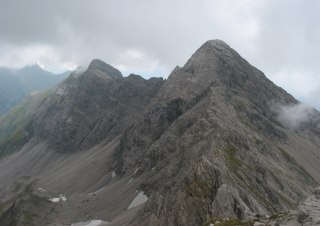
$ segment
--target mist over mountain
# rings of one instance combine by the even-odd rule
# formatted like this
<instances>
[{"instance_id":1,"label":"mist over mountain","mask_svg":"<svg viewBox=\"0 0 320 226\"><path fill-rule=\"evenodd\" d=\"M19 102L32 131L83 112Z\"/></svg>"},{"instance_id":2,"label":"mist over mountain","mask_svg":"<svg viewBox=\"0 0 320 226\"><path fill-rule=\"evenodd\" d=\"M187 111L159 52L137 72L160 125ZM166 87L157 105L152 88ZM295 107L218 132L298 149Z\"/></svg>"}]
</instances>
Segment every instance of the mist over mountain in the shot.
<instances>
[{"instance_id":1,"label":"mist over mountain","mask_svg":"<svg viewBox=\"0 0 320 226\"><path fill-rule=\"evenodd\" d=\"M6 112L25 95L25 90L23 86L19 80L15 77L8 75L8 71L3 69L0 69L0 115Z\"/></svg>"},{"instance_id":2,"label":"mist over mountain","mask_svg":"<svg viewBox=\"0 0 320 226\"><path fill-rule=\"evenodd\" d=\"M54 74L41 68L41 67L36 64L33 65L24 67L20 70L12 71L11 75L19 79L19 80L23 86L24 86L28 93L32 92L33 91L41 91L52 87L57 84L64 79L70 74L70 72L66 72L59 74Z\"/></svg>"},{"instance_id":3,"label":"mist over mountain","mask_svg":"<svg viewBox=\"0 0 320 226\"><path fill-rule=\"evenodd\" d=\"M27 66L20 69L16 69L0 68L0 115L6 112L22 99L26 95L32 92L38 91L42 91L46 89L51 88L60 82L68 76L71 72L67 72L60 74L54 74L50 72L44 70L36 64L35 65Z\"/></svg>"},{"instance_id":4,"label":"mist over mountain","mask_svg":"<svg viewBox=\"0 0 320 226\"><path fill-rule=\"evenodd\" d=\"M135 73L124 78L119 70L100 60L94 59L85 72L74 72L54 89L28 97L0 119L0 225L90 225L127 226L150 225L156 226L233 225L276 225L282 223L301 225L305 222L313 224L319 215L317 210L319 202L317 192L313 194L320 181L320 114L316 109L306 108L290 94L270 81L261 71L251 65L226 43L220 40L211 40L204 43L182 67L177 66L166 80L159 78L145 79ZM294 209L308 197L304 214L299 213L291 215L286 211Z\"/></svg>"}]
</instances>

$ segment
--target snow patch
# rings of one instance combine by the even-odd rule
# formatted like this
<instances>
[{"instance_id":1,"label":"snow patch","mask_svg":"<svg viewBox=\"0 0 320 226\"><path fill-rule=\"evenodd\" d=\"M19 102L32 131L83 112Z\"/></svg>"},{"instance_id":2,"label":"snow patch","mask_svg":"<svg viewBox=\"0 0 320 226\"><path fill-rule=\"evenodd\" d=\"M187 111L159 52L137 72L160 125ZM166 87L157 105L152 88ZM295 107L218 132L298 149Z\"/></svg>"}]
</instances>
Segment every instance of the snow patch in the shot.
<instances>
[{"instance_id":1,"label":"snow patch","mask_svg":"<svg viewBox=\"0 0 320 226\"><path fill-rule=\"evenodd\" d=\"M47 191L44 189L45 188L40 187L39 186L38 191L43 192Z\"/></svg>"},{"instance_id":2,"label":"snow patch","mask_svg":"<svg viewBox=\"0 0 320 226\"><path fill-rule=\"evenodd\" d=\"M107 186L108 185L101 187L101 188L94 192L88 193L90 195L96 194L104 190Z\"/></svg>"},{"instance_id":3,"label":"snow patch","mask_svg":"<svg viewBox=\"0 0 320 226\"><path fill-rule=\"evenodd\" d=\"M49 201L56 203L61 201L65 201L68 199L63 195L62 194L57 198L50 198Z\"/></svg>"},{"instance_id":4,"label":"snow patch","mask_svg":"<svg viewBox=\"0 0 320 226\"><path fill-rule=\"evenodd\" d=\"M80 222L76 223L70 225L73 226L98 226L102 224L102 223L106 224L110 222L99 220L91 220L89 221L84 222Z\"/></svg>"},{"instance_id":5,"label":"snow patch","mask_svg":"<svg viewBox=\"0 0 320 226\"><path fill-rule=\"evenodd\" d=\"M131 178L128 182L129 183L131 183L134 179L135 178Z\"/></svg>"},{"instance_id":6,"label":"snow patch","mask_svg":"<svg viewBox=\"0 0 320 226\"><path fill-rule=\"evenodd\" d=\"M115 179L116 175L115 170L114 172L113 170L111 175L113 179L114 177Z\"/></svg>"},{"instance_id":7,"label":"snow patch","mask_svg":"<svg viewBox=\"0 0 320 226\"><path fill-rule=\"evenodd\" d=\"M140 168L139 166L136 170L135 168L134 175L138 172L138 171Z\"/></svg>"},{"instance_id":8,"label":"snow patch","mask_svg":"<svg viewBox=\"0 0 320 226\"><path fill-rule=\"evenodd\" d=\"M139 192L138 194L133 200L130 204L127 209L130 209L138 206L144 203L148 200L148 198L144 193L143 191Z\"/></svg>"}]
</instances>

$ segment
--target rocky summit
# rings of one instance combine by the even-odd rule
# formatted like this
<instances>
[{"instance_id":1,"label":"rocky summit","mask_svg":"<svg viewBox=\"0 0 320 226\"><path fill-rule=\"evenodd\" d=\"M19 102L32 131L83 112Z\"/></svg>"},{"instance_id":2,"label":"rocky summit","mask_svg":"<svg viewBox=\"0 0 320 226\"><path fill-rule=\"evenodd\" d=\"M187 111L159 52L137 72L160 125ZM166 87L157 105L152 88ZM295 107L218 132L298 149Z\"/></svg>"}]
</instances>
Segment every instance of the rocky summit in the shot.
<instances>
[{"instance_id":1,"label":"rocky summit","mask_svg":"<svg viewBox=\"0 0 320 226\"><path fill-rule=\"evenodd\" d=\"M145 79L134 73L124 78L119 70L99 60L93 60L85 72L74 72L56 88L26 100L0 119L0 225L95 225L122 226L151 225L155 226L234 225L289 225L293 219L298 226L319 218L320 214L313 204L319 199L319 191L312 195L320 180L320 113L314 109L308 110L307 117L292 124L289 117L283 109L303 105L284 90L271 82L262 72L251 65L226 43L220 40L210 40L203 44L191 57L183 67L176 67L166 80L159 78ZM286 214L309 196L301 211L291 215Z\"/></svg>"}]
</instances>

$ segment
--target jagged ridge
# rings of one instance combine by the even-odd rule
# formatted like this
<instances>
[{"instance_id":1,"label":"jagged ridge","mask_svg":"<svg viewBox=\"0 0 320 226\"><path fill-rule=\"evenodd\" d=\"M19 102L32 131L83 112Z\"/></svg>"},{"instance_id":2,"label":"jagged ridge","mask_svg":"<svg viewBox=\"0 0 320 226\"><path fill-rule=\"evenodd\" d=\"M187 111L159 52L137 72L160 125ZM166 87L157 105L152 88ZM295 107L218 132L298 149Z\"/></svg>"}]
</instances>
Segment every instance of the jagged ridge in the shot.
<instances>
[{"instance_id":1,"label":"jagged ridge","mask_svg":"<svg viewBox=\"0 0 320 226\"><path fill-rule=\"evenodd\" d=\"M44 108L34 113L32 118L34 135L19 153L7 161L0 162L0 169L10 163L22 166L31 162L35 164L30 170L16 172L13 166L0 176L0 182L9 181L7 175L29 175L39 180L39 186L47 185L50 193L70 193L73 197L58 212L55 222L73 222L83 213L89 212L94 216L102 216L113 225L202 225L213 217L222 217L245 218L255 213L271 213L293 207L311 192L320 177L316 170L319 163L319 129L312 125L301 130L290 129L281 123L270 105L275 102L284 105L299 103L293 97L267 79L262 72L253 67L225 43L219 40L211 40L202 45L182 68L177 67L170 75L168 80L156 79L145 80L139 76L122 77L121 73L112 67L98 60L93 61L86 72L78 76L70 76L43 104ZM63 209L73 209L77 199L90 200L99 208L94 212L85 206L65 217ZM148 198L147 202L132 211L126 210L133 198L136 189L144 192ZM40 153L39 161L35 162L33 155ZM40 162L49 162L44 167ZM97 199L89 195L94 192ZM303 154L300 147L305 147ZM56 151L63 155L55 155ZM98 199L104 199L102 203Z\"/></svg>"}]
</instances>

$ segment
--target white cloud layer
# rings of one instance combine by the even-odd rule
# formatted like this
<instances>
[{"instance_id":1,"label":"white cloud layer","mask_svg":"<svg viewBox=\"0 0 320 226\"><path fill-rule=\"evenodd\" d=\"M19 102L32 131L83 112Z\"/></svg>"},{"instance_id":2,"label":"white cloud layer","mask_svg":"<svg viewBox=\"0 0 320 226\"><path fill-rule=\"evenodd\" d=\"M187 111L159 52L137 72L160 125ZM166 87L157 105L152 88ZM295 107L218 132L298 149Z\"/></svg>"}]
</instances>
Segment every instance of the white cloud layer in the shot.
<instances>
[{"instance_id":1,"label":"white cloud layer","mask_svg":"<svg viewBox=\"0 0 320 226\"><path fill-rule=\"evenodd\" d=\"M278 120L290 128L295 129L299 128L303 123L307 123L315 120L315 118L317 114L315 114L315 110L311 107L307 105L300 103L297 104L293 105L286 105L288 106L280 105L276 106L274 110L275 110L276 114L277 112Z\"/></svg>"},{"instance_id":2,"label":"white cloud layer","mask_svg":"<svg viewBox=\"0 0 320 226\"><path fill-rule=\"evenodd\" d=\"M166 77L177 64L182 66L195 50L207 40L219 38L225 41L235 49L251 63L265 72L267 76L301 100L313 105L319 107L320 86L319 81L320 61L320 13L320 1L290 0L180 0L172 1L138 0L134 1L126 0L121 1L115 0L106 1L92 0L67 0L44 1L32 0L2 0L0 10L0 66L19 67L37 62L47 69L58 71L75 68L77 64L86 66L93 58L99 58L117 67L126 74L133 73L141 74L145 77L156 76Z\"/></svg>"}]
</instances>

